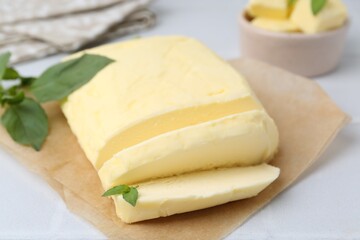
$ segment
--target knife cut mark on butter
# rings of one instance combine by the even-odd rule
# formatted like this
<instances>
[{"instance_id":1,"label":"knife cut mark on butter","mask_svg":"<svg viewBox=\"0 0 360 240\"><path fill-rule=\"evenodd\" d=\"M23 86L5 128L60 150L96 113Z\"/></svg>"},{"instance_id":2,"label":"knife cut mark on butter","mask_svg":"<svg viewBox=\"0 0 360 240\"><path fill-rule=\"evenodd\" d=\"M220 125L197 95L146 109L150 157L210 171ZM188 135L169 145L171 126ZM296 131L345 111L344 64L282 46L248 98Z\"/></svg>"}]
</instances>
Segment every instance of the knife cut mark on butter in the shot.
<instances>
[{"instance_id":1,"label":"knife cut mark on butter","mask_svg":"<svg viewBox=\"0 0 360 240\"><path fill-rule=\"evenodd\" d=\"M123 131L107 142L105 146L101 149L96 166L98 169L115 154L126 148L127 148L164 133L190 126L221 118L226 116L261 108L261 105L250 96L241 99L237 99L233 101L221 103L216 103L195 107L183 109L171 112L146 120Z\"/></svg>"},{"instance_id":2,"label":"knife cut mark on butter","mask_svg":"<svg viewBox=\"0 0 360 240\"><path fill-rule=\"evenodd\" d=\"M176 175L197 171L222 167L243 166L255 165L270 160L277 147L277 131L272 121L264 111L256 110L235 114L219 119L199 124L163 134L118 152L115 156L105 163L99 171L99 175L105 189L121 184L134 184L151 179Z\"/></svg>"}]
</instances>

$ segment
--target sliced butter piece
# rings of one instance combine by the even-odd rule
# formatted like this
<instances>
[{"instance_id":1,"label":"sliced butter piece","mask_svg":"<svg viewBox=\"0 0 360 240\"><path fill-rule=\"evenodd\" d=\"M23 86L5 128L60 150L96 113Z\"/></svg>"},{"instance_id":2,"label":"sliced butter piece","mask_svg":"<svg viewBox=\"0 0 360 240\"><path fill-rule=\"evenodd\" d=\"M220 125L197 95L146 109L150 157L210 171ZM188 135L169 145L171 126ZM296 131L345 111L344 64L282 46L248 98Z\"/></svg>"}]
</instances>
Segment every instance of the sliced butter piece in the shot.
<instances>
[{"instance_id":1,"label":"sliced butter piece","mask_svg":"<svg viewBox=\"0 0 360 240\"><path fill-rule=\"evenodd\" d=\"M347 18L347 11L345 5L339 0L327 0L326 4L321 11L316 14L316 16L312 13L311 0L300 0L296 2L293 12L290 17L291 21L297 25L304 33L311 34L325 31L337 28L343 25Z\"/></svg>"},{"instance_id":2,"label":"sliced butter piece","mask_svg":"<svg viewBox=\"0 0 360 240\"><path fill-rule=\"evenodd\" d=\"M247 10L250 15L254 17L261 17L273 19L285 19L288 17L289 11L288 4L288 0L250 0L248 6L247 5Z\"/></svg>"},{"instance_id":3,"label":"sliced butter piece","mask_svg":"<svg viewBox=\"0 0 360 240\"><path fill-rule=\"evenodd\" d=\"M84 51L87 53L104 55L116 61L103 69L88 83L70 95L62 105L62 109L72 130L88 158L96 168L100 168L104 162L111 158L115 153L161 134L188 126L194 125L237 113L262 108L246 81L228 64L219 58L207 48L197 41L189 38L172 36L174 37L159 37L143 38L104 46ZM70 57L78 57L82 52Z\"/></svg>"},{"instance_id":4,"label":"sliced butter piece","mask_svg":"<svg viewBox=\"0 0 360 240\"><path fill-rule=\"evenodd\" d=\"M260 18L255 18L255 19L251 21L252 25L259 28L266 30L277 32L299 32L300 29L292 21L288 20L278 20L266 18L258 17Z\"/></svg>"},{"instance_id":5,"label":"sliced butter piece","mask_svg":"<svg viewBox=\"0 0 360 240\"><path fill-rule=\"evenodd\" d=\"M243 166L256 165L270 160L276 151L278 144L278 134L277 129L272 119L262 110L255 110L247 112L231 115L223 118L169 132L158 136L123 150L116 154L111 160L107 161L99 171L99 175L105 189L122 184L133 184L154 178L166 177L195 171L211 169L220 167Z\"/></svg>"},{"instance_id":6,"label":"sliced butter piece","mask_svg":"<svg viewBox=\"0 0 360 240\"><path fill-rule=\"evenodd\" d=\"M157 180L140 184L138 188L139 196L137 203L135 207L124 201L120 195L114 197L117 215L126 223L130 223L192 211L206 208L230 202L255 196L275 180L279 175L280 169L270 166L266 164L256 166L243 168L240 167L199 172Z\"/></svg>"}]
</instances>

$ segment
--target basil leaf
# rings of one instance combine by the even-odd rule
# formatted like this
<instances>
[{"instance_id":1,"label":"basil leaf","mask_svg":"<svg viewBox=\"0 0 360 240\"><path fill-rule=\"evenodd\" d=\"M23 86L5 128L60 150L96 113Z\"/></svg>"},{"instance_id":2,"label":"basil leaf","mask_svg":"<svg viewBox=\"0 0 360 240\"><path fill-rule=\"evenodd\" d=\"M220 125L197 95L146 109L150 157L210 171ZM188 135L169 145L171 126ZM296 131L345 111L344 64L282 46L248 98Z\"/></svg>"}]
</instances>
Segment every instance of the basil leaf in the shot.
<instances>
[{"instance_id":1,"label":"basil leaf","mask_svg":"<svg viewBox=\"0 0 360 240\"><path fill-rule=\"evenodd\" d=\"M314 16L318 14L323 8L325 5L327 1L325 0L312 0L311 3L312 12Z\"/></svg>"},{"instance_id":2,"label":"basil leaf","mask_svg":"<svg viewBox=\"0 0 360 240\"><path fill-rule=\"evenodd\" d=\"M291 6L295 4L296 0L288 0L288 6Z\"/></svg>"},{"instance_id":3,"label":"basil leaf","mask_svg":"<svg viewBox=\"0 0 360 240\"><path fill-rule=\"evenodd\" d=\"M133 206L136 206L137 201L138 197L138 192L136 188L132 187L131 187L129 192L123 194L123 199L127 202Z\"/></svg>"},{"instance_id":4,"label":"basil leaf","mask_svg":"<svg viewBox=\"0 0 360 240\"><path fill-rule=\"evenodd\" d=\"M135 206L138 198L138 192L136 187L130 187L126 185L118 185L106 191L106 192L101 196L106 197L114 195L122 195L124 200L133 206Z\"/></svg>"},{"instance_id":5,"label":"basil leaf","mask_svg":"<svg viewBox=\"0 0 360 240\"><path fill-rule=\"evenodd\" d=\"M16 105L10 105L6 110L1 119L4 126L14 141L24 145L31 145L35 150L39 151L41 147L45 140L48 133L48 119L46 113L38 103L32 99L26 97L22 102Z\"/></svg>"},{"instance_id":6,"label":"basil leaf","mask_svg":"<svg viewBox=\"0 0 360 240\"><path fill-rule=\"evenodd\" d=\"M5 53L0 55L0 80L2 79L7 67L11 54L8 52Z\"/></svg>"},{"instance_id":7,"label":"basil leaf","mask_svg":"<svg viewBox=\"0 0 360 240\"><path fill-rule=\"evenodd\" d=\"M31 85L36 78L32 77L27 77L21 76L18 72L18 71L11 67L10 67L6 68L6 69L2 79L5 80L11 80L20 79L21 83L21 86L27 86Z\"/></svg>"},{"instance_id":8,"label":"basil leaf","mask_svg":"<svg viewBox=\"0 0 360 240\"><path fill-rule=\"evenodd\" d=\"M22 77L20 78L21 82L21 85L24 86L28 86L32 84L36 79L37 78L31 77Z\"/></svg>"},{"instance_id":9,"label":"basil leaf","mask_svg":"<svg viewBox=\"0 0 360 240\"><path fill-rule=\"evenodd\" d=\"M63 99L92 79L98 72L109 64L113 62L113 60L103 56L96 55L84 54L83 56L52 66L42 74L39 78L35 80L31 86L31 91L36 98L41 102L45 102Z\"/></svg>"},{"instance_id":10,"label":"basil leaf","mask_svg":"<svg viewBox=\"0 0 360 240\"><path fill-rule=\"evenodd\" d=\"M2 79L7 80L12 80L21 78L21 77L17 71L13 68L11 67L7 67L3 75Z\"/></svg>"},{"instance_id":11,"label":"basil leaf","mask_svg":"<svg viewBox=\"0 0 360 240\"><path fill-rule=\"evenodd\" d=\"M25 98L25 95L23 91L9 95L5 94L4 93L1 97L1 105L4 105L6 103L10 105L13 105L21 103Z\"/></svg>"},{"instance_id":12,"label":"basil leaf","mask_svg":"<svg viewBox=\"0 0 360 240\"><path fill-rule=\"evenodd\" d=\"M112 188L111 188L105 192L102 196L104 197L108 197L109 196L123 194L130 191L130 187L126 185L118 185L120 186L116 186Z\"/></svg>"}]
</instances>

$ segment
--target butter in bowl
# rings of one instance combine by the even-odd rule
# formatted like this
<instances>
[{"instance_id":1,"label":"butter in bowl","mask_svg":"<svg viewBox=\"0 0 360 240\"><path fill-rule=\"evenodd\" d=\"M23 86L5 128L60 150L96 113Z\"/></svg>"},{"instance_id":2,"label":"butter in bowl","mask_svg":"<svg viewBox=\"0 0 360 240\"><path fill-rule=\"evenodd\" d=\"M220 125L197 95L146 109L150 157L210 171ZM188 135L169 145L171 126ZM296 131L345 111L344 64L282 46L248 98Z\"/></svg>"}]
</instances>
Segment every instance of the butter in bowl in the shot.
<instances>
[{"instance_id":1,"label":"butter in bowl","mask_svg":"<svg viewBox=\"0 0 360 240\"><path fill-rule=\"evenodd\" d=\"M346 7L340 0L250 0L246 9L239 17L241 54L245 57L256 59L272 64L303 76L312 77L328 73L336 68L340 61L345 43L346 36L349 23Z\"/></svg>"}]
</instances>

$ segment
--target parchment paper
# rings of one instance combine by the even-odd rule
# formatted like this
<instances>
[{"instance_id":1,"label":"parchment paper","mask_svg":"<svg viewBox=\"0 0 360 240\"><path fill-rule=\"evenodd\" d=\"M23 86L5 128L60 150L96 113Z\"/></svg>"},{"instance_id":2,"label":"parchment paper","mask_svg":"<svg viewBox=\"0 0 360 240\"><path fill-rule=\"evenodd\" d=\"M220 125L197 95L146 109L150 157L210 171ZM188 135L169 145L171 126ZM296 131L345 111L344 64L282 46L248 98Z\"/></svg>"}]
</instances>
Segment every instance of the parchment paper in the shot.
<instances>
[{"instance_id":1,"label":"parchment paper","mask_svg":"<svg viewBox=\"0 0 360 240\"><path fill-rule=\"evenodd\" d=\"M173 239L177 240L192 239L204 240L223 238L297 179L301 173L309 167L316 160L346 123L348 118L315 82L299 77L280 69L252 60L235 60L230 63L244 75L261 101L278 126L280 134L280 150L271 164L281 169L280 177L271 185L256 197L227 204L203 210L128 225L123 223L116 217L113 204L110 199L101 197L103 190L96 172L86 158L69 128L57 104L53 103L45 106L49 115L51 128L49 136L41 152L36 152L30 148L20 146L12 141L1 126L0 131L0 143L4 148L12 153L31 170L44 177L51 187L57 191L64 200L69 209L90 222L107 236L112 239L145 239L150 240Z\"/></svg>"}]
</instances>

